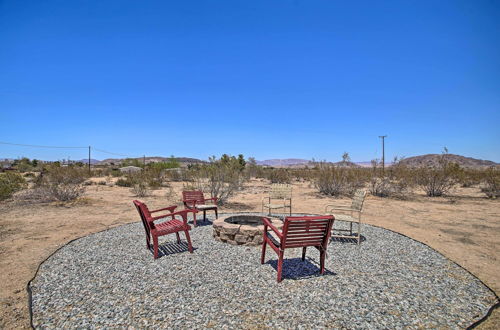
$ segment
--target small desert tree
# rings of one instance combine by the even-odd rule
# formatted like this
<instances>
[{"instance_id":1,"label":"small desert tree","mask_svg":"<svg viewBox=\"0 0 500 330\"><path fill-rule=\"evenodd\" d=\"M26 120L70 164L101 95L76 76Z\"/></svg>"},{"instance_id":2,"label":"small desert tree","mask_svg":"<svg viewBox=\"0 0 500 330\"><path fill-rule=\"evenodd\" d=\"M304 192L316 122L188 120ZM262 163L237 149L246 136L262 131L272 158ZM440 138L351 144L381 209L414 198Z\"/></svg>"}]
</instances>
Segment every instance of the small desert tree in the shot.
<instances>
[{"instance_id":1,"label":"small desert tree","mask_svg":"<svg viewBox=\"0 0 500 330\"><path fill-rule=\"evenodd\" d=\"M209 158L209 163L191 168L191 175L196 186L201 190L205 192L210 193L211 197L217 197L219 205L223 205L230 197L234 192L242 188L244 179L242 164L235 157L224 154L220 159L216 159L215 156Z\"/></svg>"},{"instance_id":2,"label":"small desert tree","mask_svg":"<svg viewBox=\"0 0 500 330\"><path fill-rule=\"evenodd\" d=\"M448 159L448 153L446 147L438 161L437 166L428 166L420 168L417 172L417 183L425 192L430 197L435 197L442 196L448 193L458 181L457 177L461 167Z\"/></svg>"}]
</instances>

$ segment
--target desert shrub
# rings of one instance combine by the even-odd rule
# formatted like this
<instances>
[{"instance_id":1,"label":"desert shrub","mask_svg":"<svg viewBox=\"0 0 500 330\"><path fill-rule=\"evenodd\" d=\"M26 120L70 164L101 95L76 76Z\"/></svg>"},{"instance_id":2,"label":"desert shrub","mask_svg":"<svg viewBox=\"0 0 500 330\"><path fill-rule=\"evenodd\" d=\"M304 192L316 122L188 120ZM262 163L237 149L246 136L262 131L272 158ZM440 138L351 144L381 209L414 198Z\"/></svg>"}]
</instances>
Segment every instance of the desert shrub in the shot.
<instances>
[{"instance_id":1,"label":"desert shrub","mask_svg":"<svg viewBox=\"0 0 500 330\"><path fill-rule=\"evenodd\" d=\"M67 167L49 166L46 171L42 172L38 179L34 189L37 190L35 195L40 196L40 200L46 201L50 200L69 201L76 199L82 195L85 190L84 183L87 177L88 173L85 169L74 167Z\"/></svg>"},{"instance_id":2,"label":"desert shrub","mask_svg":"<svg viewBox=\"0 0 500 330\"><path fill-rule=\"evenodd\" d=\"M492 198L495 199L500 196L500 169L496 168L489 168L489 169L485 171L484 185L486 185L482 188L482 192L484 192L488 198Z\"/></svg>"},{"instance_id":3,"label":"desert shrub","mask_svg":"<svg viewBox=\"0 0 500 330\"><path fill-rule=\"evenodd\" d=\"M272 168L274 169L269 169L268 172L267 178L269 179L271 183L290 183L291 179L291 176L287 170L283 168Z\"/></svg>"},{"instance_id":4,"label":"desert shrub","mask_svg":"<svg viewBox=\"0 0 500 330\"><path fill-rule=\"evenodd\" d=\"M149 190L147 185L143 180L142 182L138 182L132 185L131 191L134 195L135 196L140 197L144 197L149 195Z\"/></svg>"},{"instance_id":5,"label":"desert shrub","mask_svg":"<svg viewBox=\"0 0 500 330\"><path fill-rule=\"evenodd\" d=\"M190 170L190 174L194 181L194 185L199 189L211 195L211 197L217 197L219 205L223 205L234 192L242 188L245 178L243 171L244 168L237 158L226 155L223 155L218 161L214 156L209 159L210 163L195 167Z\"/></svg>"},{"instance_id":6,"label":"desert shrub","mask_svg":"<svg viewBox=\"0 0 500 330\"><path fill-rule=\"evenodd\" d=\"M429 166L421 168L417 170L417 183L425 192L430 197L436 197L445 195L450 191L457 182L458 174L460 171L460 166L457 164L449 161L446 152L441 155L437 166L433 167Z\"/></svg>"},{"instance_id":7,"label":"desert shrub","mask_svg":"<svg viewBox=\"0 0 500 330\"><path fill-rule=\"evenodd\" d=\"M343 195L352 196L356 190L364 186L363 178L359 175L362 171L349 167L341 166L337 166L333 164L323 163L324 162L317 164L317 167L314 179L314 184L320 193L331 196L339 196Z\"/></svg>"},{"instance_id":8,"label":"desert shrub","mask_svg":"<svg viewBox=\"0 0 500 330\"><path fill-rule=\"evenodd\" d=\"M388 197L402 199L408 198L411 193L414 182L411 172L401 161L395 158L392 166L388 167L386 171L382 171L381 164L378 160L372 160L372 173L369 186L370 192L373 195L381 197Z\"/></svg>"},{"instance_id":9,"label":"desert shrub","mask_svg":"<svg viewBox=\"0 0 500 330\"><path fill-rule=\"evenodd\" d=\"M9 172L5 173L0 173L0 200L4 200L11 197L14 193L22 189L27 187L27 183L25 179L20 174Z\"/></svg>"},{"instance_id":10,"label":"desert shrub","mask_svg":"<svg viewBox=\"0 0 500 330\"><path fill-rule=\"evenodd\" d=\"M98 183L96 184L101 185L105 185L108 183L105 181L98 181Z\"/></svg>"},{"instance_id":11,"label":"desert shrub","mask_svg":"<svg viewBox=\"0 0 500 330\"><path fill-rule=\"evenodd\" d=\"M121 171L118 169L111 169L110 172L109 172L112 177L121 177L123 175Z\"/></svg>"},{"instance_id":12,"label":"desert shrub","mask_svg":"<svg viewBox=\"0 0 500 330\"><path fill-rule=\"evenodd\" d=\"M129 181L128 178L120 178L114 183L118 186L123 187L131 187L133 184L133 182Z\"/></svg>"}]
</instances>

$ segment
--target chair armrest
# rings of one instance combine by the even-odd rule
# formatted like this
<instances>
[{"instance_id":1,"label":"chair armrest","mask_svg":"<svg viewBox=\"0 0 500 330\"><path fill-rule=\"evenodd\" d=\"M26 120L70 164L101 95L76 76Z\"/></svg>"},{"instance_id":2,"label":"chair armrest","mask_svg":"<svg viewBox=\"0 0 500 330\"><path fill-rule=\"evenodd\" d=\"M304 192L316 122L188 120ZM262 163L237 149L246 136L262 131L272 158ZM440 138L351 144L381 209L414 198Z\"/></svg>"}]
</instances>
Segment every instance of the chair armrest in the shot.
<instances>
[{"instance_id":1,"label":"chair armrest","mask_svg":"<svg viewBox=\"0 0 500 330\"><path fill-rule=\"evenodd\" d=\"M217 204L217 202L218 198L216 197L211 197L213 198L208 198L204 199L204 203L205 201L209 201L211 200L215 203L213 204Z\"/></svg>"},{"instance_id":2,"label":"chair armrest","mask_svg":"<svg viewBox=\"0 0 500 330\"><path fill-rule=\"evenodd\" d=\"M326 213L328 209L331 210L337 210L354 211L359 211L354 209L353 209L350 207L344 206L328 205L325 207L325 211Z\"/></svg>"},{"instance_id":3,"label":"chair armrest","mask_svg":"<svg viewBox=\"0 0 500 330\"><path fill-rule=\"evenodd\" d=\"M173 219L174 219L176 215L181 215L183 219L184 224L187 225L187 213L191 211L187 210L182 210L180 211L174 212L172 213L159 216L155 217L152 218L153 221L163 218L170 217Z\"/></svg>"},{"instance_id":4,"label":"chair armrest","mask_svg":"<svg viewBox=\"0 0 500 330\"><path fill-rule=\"evenodd\" d=\"M274 231L278 236L280 239L281 240L283 236L281 232L272 224L268 218L265 217L263 218L264 228L268 227ZM266 230L264 233L265 235Z\"/></svg>"},{"instance_id":5,"label":"chair armrest","mask_svg":"<svg viewBox=\"0 0 500 330\"><path fill-rule=\"evenodd\" d=\"M167 210L171 212L175 212L173 211L178 207L176 206L172 206L164 208L151 211L149 212L151 213L160 212L158 211L163 211Z\"/></svg>"}]
</instances>

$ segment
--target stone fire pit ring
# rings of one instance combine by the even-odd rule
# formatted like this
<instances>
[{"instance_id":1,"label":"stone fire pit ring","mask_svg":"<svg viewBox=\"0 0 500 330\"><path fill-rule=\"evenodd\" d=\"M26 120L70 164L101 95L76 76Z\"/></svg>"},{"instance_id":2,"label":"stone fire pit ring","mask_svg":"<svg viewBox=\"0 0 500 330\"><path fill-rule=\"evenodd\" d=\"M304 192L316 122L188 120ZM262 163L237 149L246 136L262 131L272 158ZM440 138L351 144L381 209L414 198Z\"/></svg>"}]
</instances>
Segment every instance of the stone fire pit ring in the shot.
<instances>
[{"instance_id":1,"label":"stone fire pit ring","mask_svg":"<svg viewBox=\"0 0 500 330\"><path fill-rule=\"evenodd\" d=\"M262 244L264 227L261 219L265 217L269 218L274 226L280 230L282 229L283 223L279 218L267 216L242 214L240 215L233 215L222 217L213 221L213 237L218 241L228 243L234 245L239 245L256 246Z\"/></svg>"}]
</instances>

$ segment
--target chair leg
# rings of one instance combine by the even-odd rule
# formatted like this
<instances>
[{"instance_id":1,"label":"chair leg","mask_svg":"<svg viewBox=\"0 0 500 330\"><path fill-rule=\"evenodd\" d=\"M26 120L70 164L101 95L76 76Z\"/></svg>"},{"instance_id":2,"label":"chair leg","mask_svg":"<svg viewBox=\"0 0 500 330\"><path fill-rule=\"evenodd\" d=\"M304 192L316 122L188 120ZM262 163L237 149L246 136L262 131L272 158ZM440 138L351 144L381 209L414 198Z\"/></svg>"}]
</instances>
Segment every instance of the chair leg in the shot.
<instances>
[{"instance_id":1,"label":"chair leg","mask_svg":"<svg viewBox=\"0 0 500 330\"><path fill-rule=\"evenodd\" d=\"M263 240L262 246L261 257L261 264L264 264L265 258L267 244L266 239L265 237Z\"/></svg>"},{"instance_id":2,"label":"chair leg","mask_svg":"<svg viewBox=\"0 0 500 330\"><path fill-rule=\"evenodd\" d=\"M206 219L206 210L203 210L203 220L205 223Z\"/></svg>"},{"instance_id":3,"label":"chair leg","mask_svg":"<svg viewBox=\"0 0 500 330\"><path fill-rule=\"evenodd\" d=\"M194 227L198 226L197 225L196 220L196 213L198 212L193 212L193 217Z\"/></svg>"},{"instance_id":4,"label":"chair leg","mask_svg":"<svg viewBox=\"0 0 500 330\"><path fill-rule=\"evenodd\" d=\"M158 238L157 236L153 236L153 243L154 255L154 259L157 259L158 257Z\"/></svg>"},{"instance_id":5,"label":"chair leg","mask_svg":"<svg viewBox=\"0 0 500 330\"><path fill-rule=\"evenodd\" d=\"M180 238L180 236L178 232L175 233L177 238L177 243L180 244L181 243Z\"/></svg>"},{"instance_id":6,"label":"chair leg","mask_svg":"<svg viewBox=\"0 0 500 330\"><path fill-rule=\"evenodd\" d=\"M303 247L302 252L302 261L305 261L306 251L306 247Z\"/></svg>"},{"instance_id":7,"label":"chair leg","mask_svg":"<svg viewBox=\"0 0 500 330\"><path fill-rule=\"evenodd\" d=\"M325 258L326 252L322 250L321 252L320 250L320 273L323 274L324 274L325 268Z\"/></svg>"},{"instance_id":8,"label":"chair leg","mask_svg":"<svg viewBox=\"0 0 500 330\"><path fill-rule=\"evenodd\" d=\"M214 210L215 212L216 219L218 219L218 210L216 209Z\"/></svg>"},{"instance_id":9,"label":"chair leg","mask_svg":"<svg viewBox=\"0 0 500 330\"><path fill-rule=\"evenodd\" d=\"M359 220L358 225L358 241L357 243L359 246L360 242L360 236L361 236L360 234L361 224Z\"/></svg>"},{"instance_id":10,"label":"chair leg","mask_svg":"<svg viewBox=\"0 0 500 330\"><path fill-rule=\"evenodd\" d=\"M283 263L284 251L280 251L279 253L278 264L278 268L277 281L278 283L282 281L282 273Z\"/></svg>"},{"instance_id":11,"label":"chair leg","mask_svg":"<svg viewBox=\"0 0 500 330\"><path fill-rule=\"evenodd\" d=\"M185 232L186 239L188 243L188 249L190 253L193 253L193 249L190 237L188 230L183 231Z\"/></svg>"}]
</instances>

